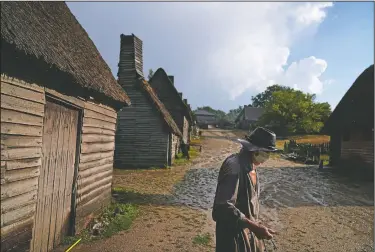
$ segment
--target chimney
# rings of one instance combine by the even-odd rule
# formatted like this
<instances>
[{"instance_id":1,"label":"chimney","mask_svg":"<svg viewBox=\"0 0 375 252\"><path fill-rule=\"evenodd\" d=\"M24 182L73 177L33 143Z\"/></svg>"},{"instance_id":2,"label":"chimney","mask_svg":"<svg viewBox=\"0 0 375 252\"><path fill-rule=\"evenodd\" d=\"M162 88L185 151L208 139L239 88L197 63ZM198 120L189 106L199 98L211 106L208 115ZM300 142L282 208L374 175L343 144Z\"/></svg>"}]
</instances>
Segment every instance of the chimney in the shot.
<instances>
[{"instance_id":1,"label":"chimney","mask_svg":"<svg viewBox=\"0 0 375 252\"><path fill-rule=\"evenodd\" d=\"M181 92L177 93L179 94L182 99L182 97L183 93L179 93Z\"/></svg>"},{"instance_id":2,"label":"chimney","mask_svg":"<svg viewBox=\"0 0 375 252\"><path fill-rule=\"evenodd\" d=\"M121 39L120 46L120 55L118 67L118 75L117 73L119 84L124 87L129 87L134 85L136 79L140 77L144 78L143 69L143 42L137 37L133 34L131 35L127 35L121 34L120 39Z\"/></svg>"},{"instance_id":3,"label":"chimney","mask_svg":"<svg viewBox=\"0 0 375 252\"><path fill-rule=\"evenodd\" d=\"M174 85L174 76L168 76L168 77L173 85Z\"/></svg>"},{"instance_id":4,"label":"chimney","mask_svg":"<svg viewBox=\"0 0 375 252\"><path fill-rule=\"evenodd\" d=\"M184 102L187 106L187 99L183 99Z\"/></svg>"}]
</instances>

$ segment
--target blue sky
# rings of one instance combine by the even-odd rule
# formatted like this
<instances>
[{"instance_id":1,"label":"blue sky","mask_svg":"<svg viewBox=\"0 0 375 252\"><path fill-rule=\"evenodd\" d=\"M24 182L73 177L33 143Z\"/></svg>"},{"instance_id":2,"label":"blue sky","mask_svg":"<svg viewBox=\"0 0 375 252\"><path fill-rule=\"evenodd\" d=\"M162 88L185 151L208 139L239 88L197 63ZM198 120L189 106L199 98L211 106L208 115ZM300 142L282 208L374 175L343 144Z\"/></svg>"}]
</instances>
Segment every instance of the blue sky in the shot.
<instances>
[{"instance_id":1,"label":"blue sky","mask_svg":"<svg viewBox=\"0 0 375 252\"><path fill-rule=\"evenodd\" d=\"M175 85L193 107L206 105L226 111L251 102L251 96L263 91L267 86L277 83L297 88L306 92L316 93L318 101L327 101L334 108L359 74L367 67L374 63L374 3L369 2L309 3L283 3L279 2L261 3L252 2L244 3L213 3L185 2L181 3L81 2L69 2L68 6L94 42L116 77L119 57L120 35L133 33L143 41L144 72L147 77L148 69L164 68L168 74L175 76Z\"/></svg>"}]
</instances>

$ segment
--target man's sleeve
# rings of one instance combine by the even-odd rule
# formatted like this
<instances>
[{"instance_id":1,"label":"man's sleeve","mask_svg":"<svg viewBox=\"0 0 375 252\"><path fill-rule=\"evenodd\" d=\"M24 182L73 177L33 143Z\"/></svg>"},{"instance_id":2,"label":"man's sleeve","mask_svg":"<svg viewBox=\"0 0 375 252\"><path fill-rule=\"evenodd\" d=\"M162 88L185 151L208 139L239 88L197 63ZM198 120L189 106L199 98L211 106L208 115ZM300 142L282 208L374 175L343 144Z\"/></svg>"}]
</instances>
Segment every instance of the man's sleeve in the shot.
<instances>
[{"instance_id":1,"label":"man's sleeve","mask_svg":"<svg viewBox=\"0 0 375 252\"><path fill-rule=\"evenodd\" d=\"M240 210L235 207L235 203L236 203L239 185L239 169L233 169L230 164L226 161L221 168L218 184L216 192L212 215L214 221L219 221L226 224L229 227L236 228L243 225L246 221L246 217Z\"/></svg>"}]
</instances>

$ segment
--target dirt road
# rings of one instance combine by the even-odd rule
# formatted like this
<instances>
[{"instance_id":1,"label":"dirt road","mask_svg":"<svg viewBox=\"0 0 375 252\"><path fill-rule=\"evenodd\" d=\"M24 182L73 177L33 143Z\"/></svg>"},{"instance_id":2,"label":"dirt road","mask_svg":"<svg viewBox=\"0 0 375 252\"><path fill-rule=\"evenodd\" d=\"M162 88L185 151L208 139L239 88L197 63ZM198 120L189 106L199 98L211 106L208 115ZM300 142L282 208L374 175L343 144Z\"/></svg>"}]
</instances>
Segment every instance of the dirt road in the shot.
<instances>
[{"instance_id":1,"label":"dirt road","mask_svg":"<svg viewBox=\"0 0 375 252\"><path fill-rule=\"evenodd\" d=\"M214 224L211 219L211 209L216 186L217 174L222 161L230 154L239 150L240 145L227 139L236 137L229 131L206 131L207 138L203 142L203 152L190 166L174 168L169 170L131 171L115 171L114 185L133 191L122 198L140 205L141 214L134 223L131 229L104 240L96 241L90 244L79 245L74 251L113 252L158 251L214 251ZM373 183L352 181L338 176L328 170L320 172L313 166L306 166L279 159L270 159L259 170L259 178L261 185L261 220L279 232L275 239L277 250L273 250L271 243L266 243L268 251L373 251L374 230Z\"/></svg>"}]
</instances>

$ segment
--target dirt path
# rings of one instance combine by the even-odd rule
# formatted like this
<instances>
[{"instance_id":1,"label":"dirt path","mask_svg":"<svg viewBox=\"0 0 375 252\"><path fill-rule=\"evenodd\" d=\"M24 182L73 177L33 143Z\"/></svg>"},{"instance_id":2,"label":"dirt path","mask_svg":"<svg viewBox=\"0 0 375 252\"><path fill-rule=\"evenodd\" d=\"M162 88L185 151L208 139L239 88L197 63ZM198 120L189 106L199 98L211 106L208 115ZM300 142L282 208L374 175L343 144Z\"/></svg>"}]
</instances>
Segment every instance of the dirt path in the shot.
<instances>
[{"instance_id":1,"label":"dirt path","mask_svg":"<svg viewBox=\"0 0 375 252\"><path fill-rule=\"evenodd\" d=\"M141 212L129 231L120 233L108 239L80 245L74 251L112 252L143 251L190 251L214 251L214 224L211 218L211 208L216 186L218 170L222 161L230 154L239 150L239 145L225 138L234 136L226 132L208 131L209 135L204 141L202 154L192 165L165 170L133 171L115 171L114 185L123 187L132 192L124 196L127 200L139 204ZM273 159L266 162L259 170L259 178L261 185L261 220L280 232L275 241L279 251L373 251L373 221L374 217L373 198L373 183L357 183L336 176L330 171L319 172L315 167L304 166L280 159ZM211 241L204 245L196 245L193 241L196 236L209 233ZM273 251L271 245L266 243L268 251Z\"/></svg>"}]
</instances>

